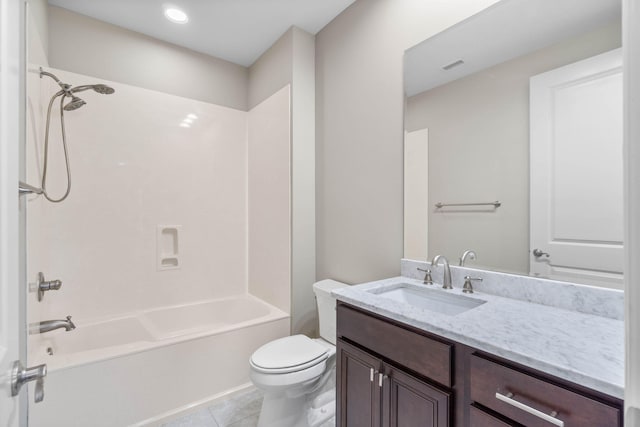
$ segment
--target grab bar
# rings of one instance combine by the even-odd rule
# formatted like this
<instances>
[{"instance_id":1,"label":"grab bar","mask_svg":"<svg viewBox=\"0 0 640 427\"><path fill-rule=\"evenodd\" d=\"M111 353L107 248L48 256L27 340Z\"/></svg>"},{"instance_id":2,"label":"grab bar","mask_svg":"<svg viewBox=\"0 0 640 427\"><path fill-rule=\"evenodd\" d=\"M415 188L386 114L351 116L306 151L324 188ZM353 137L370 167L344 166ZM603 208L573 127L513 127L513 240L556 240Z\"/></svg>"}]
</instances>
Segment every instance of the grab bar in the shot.
<instances>
[{"instance_id":1,"label":"grab bar","mask_svg":"<svg viewBox=\"0 0 640 427\"><path fill-rule=\"evenodd\" d=\"M501 202L497 201L494 202L480 203L447 203L447 204L440 202L436 203L435 206L437 208L441 208L447 206L484 206L493 205L495 209L501 206Z\"/></svg>"},{"instance_id":2,"label":"grab bar","mask_svg":"<svg viewBox=\"0 0 640 427\"><path fill-rule=\"evenodd\" d=\"M42 188L37 188L21 181L19 181L19 195L30 194L42 194L43 192Z\"/></svg>"}]
</instances>

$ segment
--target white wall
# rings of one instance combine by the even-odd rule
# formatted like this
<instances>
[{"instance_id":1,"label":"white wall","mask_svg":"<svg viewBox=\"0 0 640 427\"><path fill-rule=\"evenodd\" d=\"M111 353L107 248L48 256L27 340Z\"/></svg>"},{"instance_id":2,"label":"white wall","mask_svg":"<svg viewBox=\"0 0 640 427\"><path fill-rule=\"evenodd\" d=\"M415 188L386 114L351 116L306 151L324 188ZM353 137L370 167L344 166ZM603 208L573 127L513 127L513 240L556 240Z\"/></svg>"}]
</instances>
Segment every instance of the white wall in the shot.
<instances>
[{"instance_id":1,"label":"white wall","mask_svg":"<svg viewBox=\"0 0 640 427\"><path fill-rule=\"evenodd\" d=\"M429 128L429 166L429 258L442 253L450 260L457 260L466 249L474 249L479 255L476 265L492 269L528 274L529 266L529 77L621 46L621 29L619 23L613 23L599 29L498 65L473 75L408 98L405 124L408 131ZM489 201L500 200L502 206L497 210L449 213L443 210L434 212L433 205L438 202L444 203Z\"/></svg>"},{"instance_id":2,"label":"white wall","mask_svg":"<svg viewBox=\"0 0 640 427\"><path fill-rule=\"evenodd\" d=\"M495 0L424 1L420 0L358 0L316 35L317 181L317 279L329 278L354 283L397 275L403 248L403 100L402 67L404 50L492 4Z\"/></svg>"},{"instance_id":3,"label":"white wall","mask_svg":"<svg viewBox=\"0 0 640 427\"><path fill-rule=\"evenodd\" d=\"M28 206L29 279L34 281L37 271L43 271L48 279L62 279L64 284L61 290L47 293L43 302L38 303L33 292L29 297L31 321L63 318L70 314L81 324L84 319L116 315L140 309L246 293L246 259L247 113L232 109L150 90L53 69L62 80L74 85L101 82L116 88L112 96L83 91L87 106L65 114L72 178L71 195L62 203L54 204L32 196ZM43 86L39 93L34 84L29 93L29 117L39 122L39 130L30 133L27 160L27 181L36 184L41 180L44 106L59 87L50 79L40 79L31 73L30 78ZM179 246L180 269L157 271L157 225L180 225ZM55 198L64 192L65 182L57 107L52 114L48 189ZM179 126L190 113L198 117L189 128Z\"/></svg>"},{"instance_id":4,"label":"white wall","mask_svg":"<svg viewBox=\"0 0 640 427\"><path fill-rule=\"evenodd\" d=\"M248 70L244 67L183 48L57 7L49 6L49 60L52 67L68 70L109 80L121 82L137 86L247 111L247 94Z\"/></svg>"}]
</instances>

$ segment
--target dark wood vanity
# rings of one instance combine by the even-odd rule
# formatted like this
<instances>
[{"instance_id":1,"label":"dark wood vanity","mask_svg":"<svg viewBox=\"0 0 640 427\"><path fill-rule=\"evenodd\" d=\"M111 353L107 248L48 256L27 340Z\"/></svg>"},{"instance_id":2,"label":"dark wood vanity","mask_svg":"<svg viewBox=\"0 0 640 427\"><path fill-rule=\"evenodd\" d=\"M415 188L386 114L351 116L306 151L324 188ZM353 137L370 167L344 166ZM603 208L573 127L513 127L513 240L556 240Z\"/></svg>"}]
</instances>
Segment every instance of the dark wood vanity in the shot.
<instances>
[{"instance_id":1,"label":"dark wood vanity","mask_svg":"<svg viewBox=\"0 0 640 427\"><path fill-rule=\"evenodd\" d=\"M430 427L459 426L480 427L511 426L618 427L623 425L623 404L621 400L503 359L344 303L339 301L337 308L337 413L336 422L338 427Z\"/></svg>"}]
</instances>

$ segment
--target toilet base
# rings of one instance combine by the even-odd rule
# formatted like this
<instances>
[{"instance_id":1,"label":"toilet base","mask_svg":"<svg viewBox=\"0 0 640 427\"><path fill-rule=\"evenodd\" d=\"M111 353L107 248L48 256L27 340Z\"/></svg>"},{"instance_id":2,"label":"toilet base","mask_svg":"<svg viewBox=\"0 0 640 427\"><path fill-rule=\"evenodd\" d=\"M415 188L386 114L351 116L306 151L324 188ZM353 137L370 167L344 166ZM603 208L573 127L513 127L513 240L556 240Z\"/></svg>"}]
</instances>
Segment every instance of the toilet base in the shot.
<instances>
[{"instance_id":1,"label":"toilet base","mask_svg":"<svg viewBox=\"0 0 640 427\"><path fill-rule=\"evenodd\" d=\"M309 395L305 395L292 398L283 393L269 393L265 395L257 427L319 427L335 416L335 388L324 392L311 400Z\"/></svg>"},{"instance_id":2,"label":"toilet base","mask_svg":"<svg viewBox=\"0 0 640 427\"><path fill-rule=\"evenodd\" d=\"M336 392L335 363L332 363L331 369L321 378L316 382L295 389L266 390L258 423L258 427L320 427L335 416L336 408L335 404Z\"/></svg>"}]
</instances>

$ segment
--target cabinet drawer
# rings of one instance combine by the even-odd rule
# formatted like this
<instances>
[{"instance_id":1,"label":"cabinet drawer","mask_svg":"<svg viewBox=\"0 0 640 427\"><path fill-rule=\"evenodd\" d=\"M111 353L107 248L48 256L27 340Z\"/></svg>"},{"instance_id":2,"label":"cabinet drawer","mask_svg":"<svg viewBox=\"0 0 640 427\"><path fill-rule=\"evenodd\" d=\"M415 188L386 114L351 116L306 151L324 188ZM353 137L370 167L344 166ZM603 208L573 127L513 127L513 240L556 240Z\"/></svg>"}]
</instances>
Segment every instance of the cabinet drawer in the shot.
<instances>
[{"instance_id":1,"label":"cabinet drawer","mask_svg":"<svg viewBox=\"0 0 640 427\"><path fill-rule=\"evenodd\" d=\"M338 305L337 311L338 321L337 333L339 337L350 339L380 355L393 361L417 373L448 387L452 386L451 363L452 346L374 317L368 315L343 305Z\"/></svg>"},{"instance_id":2,"label":"cabinet drawer","mask_svg":"<svg viewBox=\"0 0 640 427\"><path fill-rule=\"evenodd\" d=\"M470 427L513 427L518 425L516 424L509 423L501 420L471 405L470 410L470 424L469 422Z\"/></svg>"},{"instance_id":3,"label":"cabinet drawer","mask_svg":"<svg viewBox=\"0 0 640 427\"><path fill-rule=\"evenodd\" d=\"M554 423L543 419L545 414L549 415L555 412L554 417L563 422L564 427L615 427L621 425L621 414L619 409L603 403L581 394L475 355L470 360L470 388L471 400L480 404L524 425L534 427L552 427ZM557 421L555 425L563 425ZM530 413L537 411L537 415Z\"/></svg>"}]
</instances>

